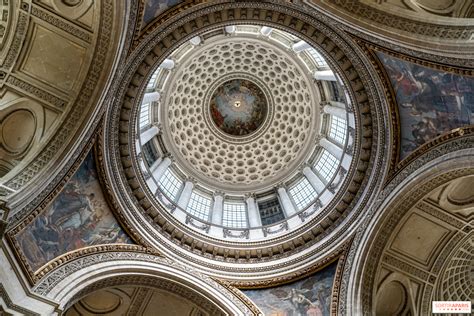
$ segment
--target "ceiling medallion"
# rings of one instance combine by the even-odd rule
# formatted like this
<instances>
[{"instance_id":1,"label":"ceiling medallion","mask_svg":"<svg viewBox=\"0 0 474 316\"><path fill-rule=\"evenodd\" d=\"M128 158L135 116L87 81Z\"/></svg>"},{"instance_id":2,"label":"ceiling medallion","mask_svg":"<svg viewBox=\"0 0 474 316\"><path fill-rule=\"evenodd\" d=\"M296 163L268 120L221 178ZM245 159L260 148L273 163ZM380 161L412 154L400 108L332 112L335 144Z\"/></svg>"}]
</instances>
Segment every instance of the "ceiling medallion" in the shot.
<instances>
[{"instance_id":1,"label":"ceiling medallion","mask_svg":"<svg viewBox=\"0 0 474 316\"><path fill-rule=\"evenodd\" d=\"M268 103L262 90L254 83L248 80L242 79L233 79L222 84L213 92L209 106L209 113L215 126L222 131L233 136L243 136L251 134L261 127L268 113Z\"/></svg>"}]
</instances>

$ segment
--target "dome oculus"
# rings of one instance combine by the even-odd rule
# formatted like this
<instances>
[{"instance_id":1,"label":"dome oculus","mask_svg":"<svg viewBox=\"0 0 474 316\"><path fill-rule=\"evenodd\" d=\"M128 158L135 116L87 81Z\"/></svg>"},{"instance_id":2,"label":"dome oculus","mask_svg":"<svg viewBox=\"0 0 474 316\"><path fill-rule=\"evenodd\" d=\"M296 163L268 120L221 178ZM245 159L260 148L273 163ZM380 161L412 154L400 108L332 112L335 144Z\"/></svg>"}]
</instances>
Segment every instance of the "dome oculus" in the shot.
<instances>
[{"instance_id":1,"label":"dome oculus","mask_svg":"<svg viewBox=\"0 0 474 316\"><path fill-rule=\"evenodd\" d=\"M268 112L268 103L262 90L255 84L249 80L241 79L233 79L222 84L215 90L211 98L209 106L209 113L213 122L217 128L226 133L235 136L244 136L252 133L261 127Z\"/></svg>"}]
</instances>

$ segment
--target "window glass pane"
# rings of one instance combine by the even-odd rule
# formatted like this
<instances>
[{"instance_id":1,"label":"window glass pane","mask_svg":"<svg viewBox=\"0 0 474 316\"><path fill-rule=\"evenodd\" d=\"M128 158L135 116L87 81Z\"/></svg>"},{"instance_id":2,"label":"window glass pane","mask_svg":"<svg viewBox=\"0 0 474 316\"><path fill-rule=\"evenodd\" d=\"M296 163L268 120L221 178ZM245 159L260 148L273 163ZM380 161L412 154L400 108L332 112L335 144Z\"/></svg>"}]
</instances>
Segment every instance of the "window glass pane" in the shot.
<instances>
[{"instance_id":1,"label":"window glass pane","mask_svg":"<svg viewBox=\"0 0 474 316\"><path fill-rule=\"evenodd\" d=\"M151 140L143 145L142 146L142 151L144 159L148 167L151 167L153 164L158 158L158 153L155 147L152 143Z\"/></svg>"},{"instance_id":2,"label":"window glass pane","mask_svg":"<svg viewBox=\"0 0 474 316\"><path fill-rule=\"evenodd\" d=\"M243 228L247 227L246 208L244 203L224 203L223 212L223 225L227 227L239 228Z\"/></svg>"},{"instance_id":3,"label":"window glass pane","mask_svg":"<svg viewBox=\"0 0 474 316\"><path fill-rule=\"evenodd\" d=\"M156 83L156 79L158 74L159 69L157 69L152 75L150 79L150 80L147 85L147 89L151 89L155 88Z\"/></svg>"},{"instance_id":4,"label":"window glass pane","mask_svg":"<svg viewBox=\"0 0 474 316\"><path fill-rule=\"evenodd\" d=\"M272 224L284 219L284 217L282 209L278 199L276 198L270 200L258 202L258 206L261 219L262 223L262 225L267 225Z\"/></svg>"},{"instance_id":5,"label":"window glass pane","mask_svg":"<svg viewBox=\"0 0 474 316\"><path fill-rule=\"evenodd\" d=\"M141 130L150 124L149 115L150 107L150 103L145 103L147 104L142 104L140 108L139 125L139 129Z\"/></svg>"},{"instance_id":6,"label":"window glass pane","mask_svg":"<svg viewBox=\"0 0 474 316\"><path fill-rule=\"evenodd\" d=\"M338 160L331 154L327 151L323 149L322 153L319 159L315 165L314 166L322 178L323 177L326 181L327 182L329 182L335 173L337 169L338 164Z\"/></svg>"},{"instance_id":7,"label":"window glass pane","mask_svg":"<svg viewBox=\"0 0 474 316\"><path fill-rule=\"evenodd\" d=\"M192 215L197 217L205 221L209 221L209 216L211 203L211 199L204 196L198 193L193 191L191 195L190 201L186 211Z\"/></svg>"},{"instance_id":8,"label":"window glass pane","mask_svg":"<svg viewBox=\"0 0 474 316\"><path fill-rule=\"evenodd\" d=\"M177 194L178 194L183 184L183 182L168 168L164 174L160 179L159 182L159 186L168 197L170 199L173 201L176 201Z\"/></svg>"},{"instance_id":9,"label":"window glass pane","mask_svg":"<svg viewBox=\"0 0 474 316\"><path fill-rule=\"evenodd\" d=\"M295 202L297 209L301 210L313 201L317 197L317 193L306 178L302 178L296 185L289 189L289 193L292 197Z\"/></svg>"},{"instance_id":10,"label":"window glass pane","mask_svg":"<svg viewBox=\"0 0 474 316\"><path fill-rule=\"evenodd\" d=\"M321 56L317 50L313 48L309 48L308 51L319 68L320 67L328 67L327 63L326 62L322 56Z\"/></svg>"},{"instance_id":11,"label":"window glass pane","mask_svg":"<svg viewBox=\"0 0 474 316\"><path fill-rule=\"evenodd\" d=\"M328 136L333 140L341 144L344 144L346 137L346 133L347 127L346 120L340 118L335 116L331 116L331 123L330 127L329 134Z\"/></svg>"}]
</instances>

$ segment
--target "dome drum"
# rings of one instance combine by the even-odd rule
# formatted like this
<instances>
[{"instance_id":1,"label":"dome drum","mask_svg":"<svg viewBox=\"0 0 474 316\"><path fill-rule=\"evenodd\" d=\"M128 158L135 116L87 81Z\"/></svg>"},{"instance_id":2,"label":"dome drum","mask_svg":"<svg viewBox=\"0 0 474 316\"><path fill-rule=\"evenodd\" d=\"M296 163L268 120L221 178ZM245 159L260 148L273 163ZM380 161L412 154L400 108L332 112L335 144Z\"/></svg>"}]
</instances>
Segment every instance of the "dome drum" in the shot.
<instances>
[{"instance_id":1,"label":"dome drum","mask_svg":"<svg viewBox=\"0 0 474 316\"><path fill-rule=\"evenodd\" d=\"M328 249L345 239L344 231L360 214L352 208L367 201L362 199L369 178L377 167L368 159L373 146L372 119L375 94L366 70L344 37L324 25L321 21L304 16L294 7L290 10L265 3L249 3L244 8L237 4L216 5L210 4L176 23L163 27L161 35L150 34L148 44L140 48L135 63L128 66L131 72L141 72L147 61L167 58L173 60L175 65L168 73L167 80L155 79L159 84L146 88L152 73L142 79L142 83L124 78L124 91L117 96L117 106L111 115L115 117L120 136L106 136L119 145L111 156L117 167L128 171L112 178L120 180L116 190L124 190L129 197L119 202L127 204L125 217L133 221L134 229L147 236L146 240L160 251L179 257L197 268L222 277L240 278L248 262L262 267L262 280L281 270L271 266L281 258L291 256L285 267L306 265L310 262L301 258L316 257L323 248ZM269 113L260 127L240 139L256 137L257 147L253 148L250 143L239 143L239 136L209 130L216 125L205 123L205 96L214 92L209 87L215 80L229 74L249 73L248 80L258 85L269 103ZM139 94L154 92L161 94L147 112L152 121L141 129L138 125L140 113ZM194 18L207 15L207 21L235 16L236 12L244 13L242 20L225 22L236 27L231 34L218 28L226 24L198 27ZM322 59L326 64L319 66L320 71L332 70L336 75L325 78L343 86L343 102L327 93L334 84L315 79L315 71ZM158 131L149 143L153 145L157 160L150 164L145 163L150 152L137 136L156 124ZM280 156L282 142L264 138L266 132L275 134L292 146L301 145L293 151L285 152L295 156L281 163L272 162L272 158L293 156ZM225 58L214 58L212 49L199 56L200 49L204 49L211 42L217 52L233 51L230 65L224 64ZM237 44L254 46L248 70L244 69L245 49L232 47ZM255 9L276 18L266 23L246 14ZM208 74L218 73L208 82L197 69L201 63ZM266 165L256 169L264 177L248 178L256 163ZM283 124L273 125L276 119L296 126L290 131ZM272 70L266 60L281 68L271 77ZM186 40L201 36L201 42L196 46ZM129 101L122 103L123 98L137 100L130 112ZM213 178L211 170L219 164L222 166ZM298 51L301 41L308 43L308 48ZM211 137L221 142L219 146L210 144ZM188 23L195 26L193 31L181 26ZM273 29L269 34L262 29L262 24ZM265 59L259 48L265 49L270 59ZM257 61L262 73L252 69ZM293 110L291 102L302 103ZM233 136L232 140L222 141L224 136ZM129 147L128 154L117 149ZM332 98L323 99L321 91ZM253 160L255 164L241 168ZM266 89L270 90L270 97L264 93ZM274 57L270 50L278 50ZM246 149L253 157L246 157ZM108 173L118 174L109 168ZM223 156L219 159L221 145ZM181 45L190 47L177 49Z\"/></svg>"}]
</instances>

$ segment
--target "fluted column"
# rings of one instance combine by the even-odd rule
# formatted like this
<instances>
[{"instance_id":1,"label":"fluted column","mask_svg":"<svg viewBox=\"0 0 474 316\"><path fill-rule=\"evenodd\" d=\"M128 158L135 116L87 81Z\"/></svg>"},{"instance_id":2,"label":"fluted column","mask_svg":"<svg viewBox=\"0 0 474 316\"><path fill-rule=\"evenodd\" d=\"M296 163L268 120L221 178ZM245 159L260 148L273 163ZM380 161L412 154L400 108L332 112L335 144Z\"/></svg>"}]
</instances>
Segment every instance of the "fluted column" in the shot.
<instances>
[{"instance_id":1,"label":"fluted column","mask_svg":"<svg viewBox=\"0 0 474 316\"><path fill-rule=\"evenodd\" d=\"M171 158L168 156L167 156L162 159L162 160L156 168L156 169L152 171L153 178L158 182L164 174L172 162Z\"/></svg>"},{"instance_id":2,"label":"fluted column","mask_svg":"<svg viewBox=\"0 0 474 316\"><path fill-rule=\"evenodd\" d=\"M213 196L213 205L212 209L211 220L212 224L217 225L222 225L223 214L223 210L224 194L220 192L215 192Z\"/></svg>"},{"instance_id":3,"label":"fluted column","mask_svg":"<svg viewBox=\"0 0 474 316\"><path fill-rule=\"evenodd\" d=\"M311 45L304 41L300 41L292 45L292 48L295 53L298 53L307 49L311 48Z\"/></svg>"},{"instance_id":4,"label":"fluted column","mask_svg":"<svg viewBox=\"0 0 474 316\"><path fill-rule=\"evenodd\" d=\"M261 220L257 205L255 199L254 195L247 195L246 198L247 209L249 221L249 226L252 227L257 227L261 226Z\"/></svg>"},{"instance_id":5,"label":"fluted column","mask_svg":"<svg viewBox=\"0 0 474 316\"><path fill-rule=\"evenodd\" d=\"M331 70L326 70L320 71L316 70L313 74L314 79L318 80L331 81L337 81L337 80L334 74Z\"/></svg>"},{"instance_id":6,"label":"fluted column","mask_svg":"<svg viewBox=\"0 0 474 316\"><path fill-rule=\"evenodd\" d=\"M194 185L192 181L191 180L187 180L185 183L184 187L180 195L177 203L180 208L184 210L186 210L190 200Z\"/></svg>"},{"instance_id":7,"label":"fluted column","mask_svg":"<svg viewBox=\"0 0 474 316\"><path fill-rule=\"evenodd\" d=\"M312 170L309 166L305 166L302 171L304 175L315 190L319 195L324 189L325 187L325 185L321 180Z\"/></svg>"},{"instance_id":8,"label":"fluted column","mask_svg":"<svg viewBox=\"0 0 474 316\"><path fill-rule=\"evenodd\" d=\"M142 146L152 139L153 137L157 135L160 131L159 127L155 125L151 125L148 129L145 130L140 133L140 141Z\"/></svg>"},{"instance_id":9,"label":"fluted column","mask_svg":"<svg viewBox=\"0 0 474 316\"><path fill-rule=\"evenodd\" d=\"M159 68L161 68L171 70L174 68L175 64L175 62L171 59L166 59L160 64Z\"/></svg>"},{"instance_id":10,"label":"fluted column","mask_svg":"<svg viewBox=\"0 0 474 316\"><path fill-rule=\"evenodd\" d=\"M346 111L344 108L337 106L335 106L335 104L344 106L344 104L339 102L331 101L330 102L325 104L323 108L324 113L325 113L338 117L342 119L347 120L347 116Z\"/></svg>"},{"instance_id":11,"label":"fluted column","mask_svg":"<svg viewBox=\"0 0 474 316\"><path fill-rule=\"evenodd\" d=\"M152 102L159 101L161 96L159 92L148 92L150 93L145 93L144 98L143 96L142 104L144 104Z\"/></svg>"},{"instance_id":12,"label":"fluted column","mask_svg":"<svg viewBox=\"0 0 474 316\"><path fill-rule=\"evenodd\" d=\"M337 145L330 141L325 138L322 138L319 142L320 145L330 153L338 159L341 159L343 155L343 149Z\"/></svg>"},{"instance_id":13,"label":"fluted column","mask_svg":"<svg viewBox=\"0 0 474 316\"><path fill-rule=\"evenodd\" d=\"M296 210L289 196L285 187L279 187L277 191L280 198L281 203L286 216L287 217L289 217L296 213Z\"/></svg>"}]
</instances>

